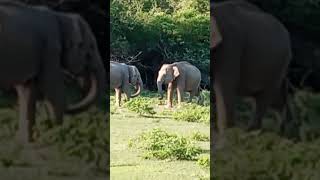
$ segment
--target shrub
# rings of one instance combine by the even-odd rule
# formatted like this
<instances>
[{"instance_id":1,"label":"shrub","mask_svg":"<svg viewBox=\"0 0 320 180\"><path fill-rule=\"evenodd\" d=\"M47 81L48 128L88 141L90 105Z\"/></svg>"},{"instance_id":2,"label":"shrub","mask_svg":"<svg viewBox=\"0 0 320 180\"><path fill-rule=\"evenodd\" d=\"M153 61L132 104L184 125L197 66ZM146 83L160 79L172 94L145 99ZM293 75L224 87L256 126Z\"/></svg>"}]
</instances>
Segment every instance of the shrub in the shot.
<instances>
[{"instance_id":1,"label":"shrub","mask_svg":"<svg viewBox=\"0 0 320 180\"><path fill-rule=\"evenodd\" d=\"M155 128L155 129L141 134L136 138L129 140L129 147L136 147L140 149L144 150L144 158L154 158L164 160L164 159L187 160L194 160L201 152L201 148L194 146L192 142L186 138L175 134L171 134L159 128Z\"/></svg>"},{"instance_id":2,"label":"shrub","mask_svg":"<svg viewBox=\"0 0 320 180\"><path fill-rule=\"evenodd\" d=\"M201 133L202 132L196 131L198 132L194 132L191 137L193 140L200 141L209 141L209 136L206 135Z\"/></svg>"},{"instance_id":3,"label":"shrub","mask_svg":"<svg viewBox=\"0 0 320 180\"><path fill-rule=\"evenodd\" d=\"M319 128L320 130L320 120L319 122L320 114L320 95L305 91L298 91L295 95L293 99L292 107L294 118L294 123L299 124L301 125L299 129L299 134L296 136L300 136L301 139L305 141L311 141L320 137Z\"/></svg>"},{"instance_id":4,"label":"shrub","mask_svg":"<svg viewBox=\"0 0 320 180\"><path fill-rule=\"evenodd\" d=\"M298 143L294 143L275 134L271 133L245 133L244 131L236 129L229 129L227 132L227 146L233 148L228 148L221 150L216 150L214 158L215 171L211 176L215 179L238 179L240 175L242 179L255 179L259 176L259 179L280 179L284 180L299 179L319 179L320 175L318 169L320 166L319 160L320 154L318 150L320 146L320 141L318 140L311 143L306 143L302 142Z\"/></svg>"},{"instance_id":5,"label":"shrub","mask_svg":"<svg viewBox=\"0 0 320 180\"><path fill-rule=\"evenodd\" d=\"M135 97L137 98L129 99L131 100L125 103L125 107L126 107L130 110L139 114L140 115L152 115L156 114L153 107L152 106L152 101L150 101L150 98L140 97Z\"/></svg>"},{"instance_id":6,"label":"shrub","mask_svg":"<svg viewBox=\"0 0 320 180\"><path fill-rule=\"evenodd\" d=\"M133 56L141 51L148 52L154 51L163 54L166 58L174 61L183 59L193 64L197 64L203 72L208 73L210 60L208 48L210 32L209 1L203 0L184 0L178 1L166 0L146 1L136 0L130 1L111 0L111 23L112 27L111 32L111 47L113 54L126 57Z\"/></svg>"},{"instance_id":7,"label":"shrub","mask_svg":"<svg viewBox=\"0 0 320 180\"><path fill-rule=\"evenodd\" d=\"M197 164L202 167L206 168L210 168L210 156L208 155L204 156L200 156L197 161Z\"/></svg>"},{"instance_id":8,"label":"shrub","mask_svg":"<svg viewBox=\"0 0 320 180\"><path fill-rule=\"evenodd\" d=\"M205 106L205 107L193 104L187 104L189 105L185 105L180 109L178 110L173 113L173 118L174 120L192 122L202 122L209 123L210 121L210 107Z\"/></svg>"},{"instance_id":9,"label":"shrub","mask_svg":"<svg viewBox=\"0 0 320 180\"><path fill-rule=\"evenodd\" d=\"M40 142L46 144L53 144L58 146L61 153L67 155L77 157L82 159L89 163L92 163L96 168L104 170L107 162L109 137L109 133L107 132L108 128L107 122L105 120L105 114L100 112L96 109L92 109L86 113L82 113L72 117L66 117L63 126L57 126L49 129L45 123L40 124L39 127L41 134L40 138Z\"/></svg>"}]
</instances>

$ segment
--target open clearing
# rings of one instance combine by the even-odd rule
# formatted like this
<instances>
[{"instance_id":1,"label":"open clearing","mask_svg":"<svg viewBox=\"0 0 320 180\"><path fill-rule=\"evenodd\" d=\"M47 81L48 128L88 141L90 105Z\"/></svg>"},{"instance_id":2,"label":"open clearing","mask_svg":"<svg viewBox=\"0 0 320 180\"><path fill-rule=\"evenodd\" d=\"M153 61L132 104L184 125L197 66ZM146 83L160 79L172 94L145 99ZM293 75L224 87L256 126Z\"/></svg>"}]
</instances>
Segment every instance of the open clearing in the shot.
<instances>
[{"instance_id":1,"label":"open clearing","mask_svg":"<svg viewBox=\"0 0 320 180\"><path fill-rule=\"evenodd\" d=\"M141 156L140 150L128 147L129 140L137 136L143 132L151 130L154 128L161 128L171 133L175 133L189 138L194 132L200 132L208 136L209 136L210 132L209 124L192 122L178 121L173 120L169 113L165 114L160 112L166 111L163 105L154 104L154 108L157 113L153 116L149 117L144 117L123 107L111 110L110 125L110 140L111 164L110 168L111 174L111 179L126 179L130 180L153 179L177 180L181 179L186 180L191 180L205 178L209 178L209 168L205 168L198 165L197 161L175 160L168 160L146 159ZM209 141L203 142L196 141L195 145L199 146L204 151L201 153L209 156L210 146ZM110 103L112 109L114 98L112 95ZM158 101L154 96L152 99L156 102Z\"/></svg>"}]
</instances>

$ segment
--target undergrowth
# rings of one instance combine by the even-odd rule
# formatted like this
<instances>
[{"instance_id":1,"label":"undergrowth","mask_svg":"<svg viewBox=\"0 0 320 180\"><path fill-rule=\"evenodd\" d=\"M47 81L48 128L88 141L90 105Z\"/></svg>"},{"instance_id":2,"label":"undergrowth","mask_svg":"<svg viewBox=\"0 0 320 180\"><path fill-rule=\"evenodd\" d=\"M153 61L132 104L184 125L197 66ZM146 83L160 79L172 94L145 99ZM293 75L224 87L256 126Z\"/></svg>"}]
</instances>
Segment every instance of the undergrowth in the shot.
<instances>
[{"instance_id":1,"label":"undergrowth","mask_svg":"<svg viewBox=\"0 0 320 180\"><path fill-rule=\"evenodd\" d=\"M148 159L153 158L162 160L166 159L177 160L195 160L201 152L200 148L195 146L193 142L185 137L176 134L170 133L164 130L159 128L155 128L150 131L144 132L137 137L129 140L129 147L134 147L143 150L143 157Z\"/></svg>"}]
</instances>

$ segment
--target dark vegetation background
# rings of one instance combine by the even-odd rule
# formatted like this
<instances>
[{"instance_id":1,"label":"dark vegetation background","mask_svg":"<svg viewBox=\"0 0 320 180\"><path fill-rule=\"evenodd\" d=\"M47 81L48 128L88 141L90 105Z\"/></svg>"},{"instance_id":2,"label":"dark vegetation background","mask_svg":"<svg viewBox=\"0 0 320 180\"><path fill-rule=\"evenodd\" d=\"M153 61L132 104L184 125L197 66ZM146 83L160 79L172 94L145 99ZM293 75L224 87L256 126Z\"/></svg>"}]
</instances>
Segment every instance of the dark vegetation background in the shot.
<instances>
[{"instance_id":1,"label":"dark vegetation background","mask_svg":"<svg viewBox=\"0 0 320 180\"><path fill-rule=\"evenodd\" d=\"M156 83L157 73L163 63L170 63L176 61L188 61L198 67L203 74L202 79L203 79L202 86L204 87L209 85L209 65L210 61L209 52L209 2L208 0L134 0L128 1L116 0L112 0L110 5L111 9L111 60L124 62L136 65L140 71L143 80L147 88L150 90L156 89Z\"/></svg>"}]
</instances>

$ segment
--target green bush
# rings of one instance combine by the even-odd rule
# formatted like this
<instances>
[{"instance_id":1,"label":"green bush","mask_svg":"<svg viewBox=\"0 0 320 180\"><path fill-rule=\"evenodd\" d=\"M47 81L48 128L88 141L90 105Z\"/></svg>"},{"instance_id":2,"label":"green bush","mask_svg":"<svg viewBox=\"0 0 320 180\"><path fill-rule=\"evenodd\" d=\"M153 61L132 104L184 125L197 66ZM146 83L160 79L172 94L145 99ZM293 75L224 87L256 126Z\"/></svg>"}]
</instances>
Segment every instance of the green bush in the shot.
<instances>
[{"instance_id":1,"label":"green bush","mask_svg":"<svg viewBox=\"0 0 320 180\"><path fill-rule=\"evenodd\" d=\"M311 143L299 142L301 143L294 143L273 133L246 133L242 130L236 129L231 129L227 131L227 146L233 148L226 148L222 150L216 150L214 158L215 171L210 175L215 179L225 179L229 180L238 179L241 175L241 179L247 180L248 179L269 179L280 179L284 180L301 179L305 179L309 180L314 179L320 179L320 174L319 170L320 164L319 160L320 156L319 148L320 146L320 141L318 140Z\"/></svg>"},{"instance_id":2,"label":"green bush","mask_svg":"<svg viewBox=\"0 0 320 180\"><path fill-rule=\"evenodd\" d=\"M126 107L130 110L139 114L140 115L152 115L156 114L153 107L152 108L153 101L150 100L150 98L140 97L135 97L137 98L129 99L131 100L125 103L125 107Z\"/></svg>"},{"instance_id":3,"label":"green bush","mask_svg":"<svg viewBox=\"0 0 320 180\"><path fill-rule=\"evenodd\" d=\"M84 160L88 163L95 165L95 167L99 169L104 170L107 162L109 137L108 129L108 125L105 119L106 114L102 113L97 109L94 108L84 113L78 114L72 117L66 117L63 126L56 126L49 128L51 126L46 123L40 123L38 128L41 134L39 141L44 144L48 144L57 145L61 153L63 154L80 158ZM51 122L49 121L41 121L44 122Z\"/></svg>"},{"instance_id":4,"label":"green bush","mask_svg":"<svg viewBox=\"0 0 320 180\"><path fill-rule=\"evenodd\" d=\"M209 141L209 136L201 133L202 132L197 131L193 133L191 137L193 140L200 141Z\"/></svg>"},{"instance_id":5,"label":"green bush","mask_svg":"<svg viewBox=\"0 0 320 180\"><path fill-rule=\"evenodd\" d=\"M183 0L179 1L173 0L157 0L149 1L135 0L131 1L111 0L111 47L113 55L123 56L127 57L136 55L140 51L146 52L155 51L164 55L166 59L176 61L182 59L198 65L201 70L208 73L210 60L208 47L209 43L210 30L209 25L210 21L209 14L209 1L205 0Z\"/></svg>"},{"instance_id":6,"label":"green bush","mask_svg":"<svg viewBox=\"0 0 320 180\"><path fill-rule=\"evenodd\" d=\"M208 155L204 156L200 156L197 161L197 164L202 167L206 168L210 168L210 156Z\"/></svg>"},{"instance_id":7,"label":"green bush","mask_svg":"<svg viewBox=\"0 0 320 180\"><path fill-rule=\"evenodd\" d=\"M174 120L192 122L200 122L209 123L210 121L210 107L206 106L201 106L194 104L186 104L188 105L184 105L181 109L177 110L173 113L173 118Z\"/></svg>"},{"instance_id":8,"label":"green bush","mask_svg":"<svg viewBox=\"0 0 320 180\"><path fill-rule=\"evenodd\" d=\"M186 138L175 134L171 134L160 128L156 128L150 131L145 132L136 138L129 140L129 147L136 147L143 150L145 158L154 158L164 160L164 159L185 160L194 160L201 152L201 148L194 146L192 142Z\"/></svg>"},{"instance_id":9,"label":"green bush","mask_svg":"<svg viewBox=\"0 0 320 180\"><path fill-rule=\"evenodd\" d=\"M210 99L210 91L207 91L205 90L201 92L201 95L203 99L203 105L206 106L210 106L211 99L210 101L211 97Z\"/></svg>"},{"instance_id":10,"label":"green bush","mask_svg":"<svg viewBox=\"0 0 320 180\"><path fill-rule=\"evenodd\" d=\"M319 122L320 116L320 96L319 94L315 94L307 91L298 91L295 95L293 99L292 108L294 119L294 123L299 124L300 126L298 133L299 132L298 136L304 141L311 141L316 139L320 137L320 120Z\"/></svg>"}]
</instances>

